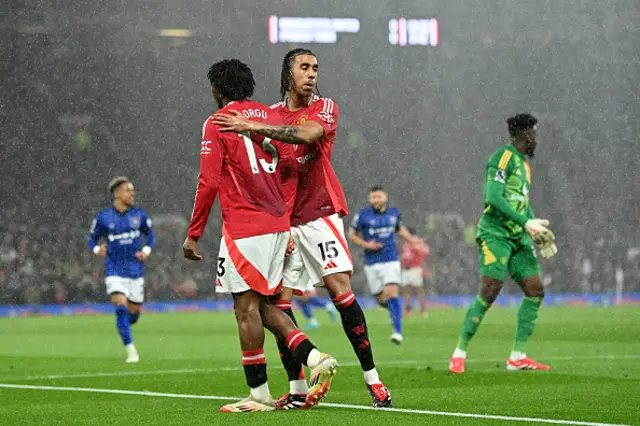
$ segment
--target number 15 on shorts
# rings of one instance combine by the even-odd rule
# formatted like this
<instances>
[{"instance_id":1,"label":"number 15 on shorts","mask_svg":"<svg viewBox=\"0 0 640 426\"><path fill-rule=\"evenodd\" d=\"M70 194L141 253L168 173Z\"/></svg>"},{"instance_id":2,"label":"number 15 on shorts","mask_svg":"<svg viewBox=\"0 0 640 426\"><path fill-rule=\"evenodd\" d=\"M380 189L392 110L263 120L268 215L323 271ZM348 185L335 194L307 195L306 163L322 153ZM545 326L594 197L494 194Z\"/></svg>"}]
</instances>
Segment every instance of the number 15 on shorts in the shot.
<instances>
[{"instance_id":1,"label":"number 15 on shorts","mask_svg":"<svg viewBox=\"0 0 640 426\"><path fill-rule=\"evenodd\" d=\"M328 259L332 259L337 257L339 253L335 246L337 241L334 240L330 241L322 242L317 245L319 248L322 260L324 261Z\"/></svg>"}]
</instances>

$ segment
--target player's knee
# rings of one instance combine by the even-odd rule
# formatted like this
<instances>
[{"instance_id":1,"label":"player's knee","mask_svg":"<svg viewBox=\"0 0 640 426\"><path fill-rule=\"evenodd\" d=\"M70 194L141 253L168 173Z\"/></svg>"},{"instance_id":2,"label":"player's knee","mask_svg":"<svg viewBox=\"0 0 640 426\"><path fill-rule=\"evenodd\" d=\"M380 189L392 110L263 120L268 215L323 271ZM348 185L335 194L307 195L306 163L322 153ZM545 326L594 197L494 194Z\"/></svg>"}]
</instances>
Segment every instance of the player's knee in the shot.
<instances>
[{"instance_id":1,"label":"player's knee","mask_svg":"<svg viewBox=\"0 0 640 426\"><path fill-rule=\"evenodd\" d=\"M334 299L343 295L351 291L351 287L350 278L349 274L345 272L336 273L323 277L323 282L331 298Z\"/></svg>"},{"instance_id":2,"label":"player's knee","mask_svg":"<svg viewBox=\"0 0 640 426\"><path fill-rule=\"evenodd\" d=\"M398 285L396 284L387 284L385 287L384 291L386 295L387 298L396 298L399 296Z\"/></svg>"},{"instance_id":3,"label":"player's knee","mask_svg":"<svg viewBox=\"0 0 640 426\"><path fill-rule=\"evenodd\" d=\"M480 292L480 296L490 304L494 302L498 296L501 290L502 286L502 281L496 279L485 277L483 280Z\"/></svg>"},{"instance_id":4,"label":"player's knee","mask_svg":"<svg viewBox=\"0 0 640 426\"><path fill-rule=\"evenodd\" d=\"M112 293L110 299L111 297L111 302L115 307L122 306L126 306L128 305L128 301L126 297L123 293Z\"/></svg>"}]
</instances>

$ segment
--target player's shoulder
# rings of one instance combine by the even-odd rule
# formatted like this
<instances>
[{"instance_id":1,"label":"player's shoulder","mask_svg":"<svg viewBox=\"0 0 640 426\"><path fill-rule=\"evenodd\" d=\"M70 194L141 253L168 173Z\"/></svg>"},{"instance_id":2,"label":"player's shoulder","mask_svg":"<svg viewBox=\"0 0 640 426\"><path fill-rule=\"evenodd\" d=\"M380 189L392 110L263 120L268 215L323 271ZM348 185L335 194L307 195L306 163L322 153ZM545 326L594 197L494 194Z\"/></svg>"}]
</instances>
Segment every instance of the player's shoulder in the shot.
<instances>
[{"instance_id":1,"label":"player's shoulder","mask_svg":"<svg viewBox=\"0 0 640 426\"><path fill-rule=\"evenodd\" d=\"M147 215L146 211L142 208L137 206L130 207L129 214L141 214L146 216Z\"/></svg>"},{"instance_id":2,"label":"player's shoulder","mask_svg":"<svg viewBox=\"0 0 640 426\"><path fill-rule=\"evenodd\" d=\"M278 102L269 106L269 109L276 110L280 110L284 109L285 106L284 101L279 101L281 102Z\"/></svg>"},{"instance_id":3,"label":"player's shoulder","mask_svg":"<svg viewBox=\"0 0 640 426\"><path fill-rule=\"evenodd\" d=\"M488 161L489 165L495 166L501 169L506 169L514 153L510 150L508 145L505 145L496 150L491 156Z\"/></svg>"},{"instance_id":4,"label":"player's shoulder","mask_svg":"<svg viewBox=\"0 0 640 426\"><path fill-rule=\"evenodd\" d=\"M322 97L314 94L310 105L314 108L320 110L329 114L334 114L338 112L339 108L337 103L333 99L326 97Z\"/></svg>"},{"instance_id":5,"label":"player's shoulder","mask_svg":"<svg viewBox=\"0 0 640 426\"><path fill-rule=\"evenodd\" d=\"M399 209L395 207L389 207L387 210L388 214L394 216L400 216L400 214L401 214Z\"/></svg>"}]
</instances>

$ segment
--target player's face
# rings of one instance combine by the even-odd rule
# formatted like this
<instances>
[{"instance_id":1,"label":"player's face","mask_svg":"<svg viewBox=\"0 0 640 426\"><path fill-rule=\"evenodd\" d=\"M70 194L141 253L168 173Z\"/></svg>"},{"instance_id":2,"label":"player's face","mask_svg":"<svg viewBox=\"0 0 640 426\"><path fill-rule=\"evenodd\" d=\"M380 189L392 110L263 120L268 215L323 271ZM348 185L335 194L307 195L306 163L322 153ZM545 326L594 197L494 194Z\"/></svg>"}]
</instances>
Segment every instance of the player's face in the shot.
<instances>
[{"instance_id":1,"label":"player's face","mask_svg":"<svg viewBox=\"0 0 640 426\"><path fill-rule=\"evenodd\" d=\"M318 71L318 65L316 57L311 55L299 55L294 58L291 71L294 91L300 95L309 96L312 94L316 87Z\"/></svg>"},{"instance_id":2,"label":"player's face","mask_svg":"<svg viewBox=\"0 0 640 426\"><path fill-rule=\"evenodd\" d=\"M224 106L223 103L222 95L214 88L212 88L212 91L214 99L218 107L218 108L222 108Z\"/></svg>"},{"instance_id":3,"label":"player's face","mask_svg":"<svg viewBox=\"0 0 640 426\"><path fill-rule=\"evenodd\" d=\"M121 185L116 191L115 195L116 199L120 200L124 205L129 206L134 205L135 201L135 190L133 184L128 182Z\"/></svg>"},{"instance_id":4,"label":"player's face","mask_svg":"<svg viewBox=\"0 0 640 426\"><path fill-rule=\"evenodd\" d=\"M530 129L526 130L524 134L527 142L527 155L530 157L534 157L536 148L537 146L537 131L535 127Z\"/></svg>"},{"instance_id":5,"label":"player's face","mask_svg":"<svg viewBox=\"0 0 640 426\"><path fill-rule=\"evenodd\" d=\"M377 210L383 210L386 206L388 199L386 192L382 191L374 191L369 193L369 201L372 207Z\"/></svg>"}]
</instances>

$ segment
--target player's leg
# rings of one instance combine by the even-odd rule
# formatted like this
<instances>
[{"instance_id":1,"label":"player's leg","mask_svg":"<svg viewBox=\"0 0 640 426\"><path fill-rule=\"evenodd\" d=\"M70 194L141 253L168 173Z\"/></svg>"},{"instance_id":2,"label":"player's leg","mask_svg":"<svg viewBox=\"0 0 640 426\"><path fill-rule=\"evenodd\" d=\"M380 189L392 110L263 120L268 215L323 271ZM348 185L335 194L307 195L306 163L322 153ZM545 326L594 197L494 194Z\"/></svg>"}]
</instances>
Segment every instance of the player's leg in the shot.
<instances>
[{"instance_id":1,"label":"player's leg","mask_svg":"<svg viewBox=\"0 0 640 426\"><path fill-rule=\"evenodd\" d=\"M250 389L250 396L241 401L223 406L220 411L232 413L250 411L271 411L275 409L275 403L272 399L268 388L266 361L264 354L264 330L260 313L262 296L250 289L241 293L233 293L234 311L236 317L242 354L242 363L247 385Z\"/></svg>"},{"instance_id":2,"label":"player's leg","mask_svg":"<svg viewBox=\"0 0 640 426\"><path fill-rule=\"evenodd\" d=\"M105 279L108 294L111 302L114 307L114 311L116 319L116 328L127 353L126 363L135 363L139 361L139 356L133 342L131 326L129 319L128 300L130 293L129 286L127 282L128 279L114 276L110 276Z\"/></svg>"},{"instance_id":3,"label":"player's leg","mask_svg":"<svg viewBox=\"0 0 640 426\"><path fill-rule=\"evenodd\" d=\"M411 296L412 298L411 292L412 286L408 285L407 283L403 282L402 289L403 298L404 302L404 308L405 316L409 317L412 316L412 303Z\"/></svg>"},{"instance_id":4,"label":"player's leg","mask_svg":"<svg viewBox=\"0 0 640 426\"><path fill-rule=\"evenodd\" d=\"M384 283L383 296L389 308L390 317L392 324L393 332L391 336L391 341L396 344L401 344L403 340L402 333L402 302L399 296L399 284L401 280L401 268L399 260L394 262L386 262L379 264L382 282Z\"/></svg>"},{"instance_id":5,"label":"player's leg","mask_svg":"<svg viewBox=\"0 0 640 426\"><path fill-rule=\"evenodd\" d=\"M416 291L419 302L420 309L421 315L424 318L428 317L427 304L425 292L423 284L420 284L414 287Z\"/></svg>"},{"instance_id":6,"label":"player's leg","mask_svg":"<svg viewBox=\"0 0 640 426\"><path fill-rule=\"evenodd\" d=\"M518 250L511 259L509 265L509 271L511 275L525 293L517 314L517 322L514 346L507 363L507 370L548 370L549 366L535 362L526 356L526 348L529 337L533 334L538 313L544 297L544 289L540 276L540 269L532 243L529 239L525 238Z\"/></svg>"},{"instance_id":7,"label":"player's leg","mask_svg":"<svg viewBox=\"0 0 640 426\"><path fill-rule=\"evenodd\" d=\"M485 314L500 293L505 275L507 271L507 265L513 249L513 244L505 239L479 239L480 253L480 264L481 284L479 293L469 307L465 315L458 342L450 361L449 368L450 372L459 373L464 372L464 367L468 345L476 333L482 321Z\"/></svg>"},{"instance_id":8,"label":"player's leg","mask_svg":"<svg viewBox=\"0 0 640 426\"><path fill-rule=\"evenodd\" d=\"M136 279L130 279L128 282L128 287L129 291L128 296L128 316L129 322L132 326L138 322L141 314L141 308L144 301L144 278L141 277Z\"/></svg>"},{"instance_id":9,"label":"player's leg","mask_svg":"<svg viewBox=\"0 0 640 426\"><path fill-rule=\"evenodd\" d=\"M353 348L364 372L364 377L375 407L386 407L391 406L391 397L388 391L381 382L374 363L365 317L361 307L352 292L350 279L353 268L353 264L344 234L344 227L341 219L336 214L329 217L322 218L294 228L294 234L298 235L299 245L306 269L313 283L319 283L326 288L340 316L345 333Z\"/></svg>"},{"instance_id":10,"label":"player's leg","mask_svg":"<svg viewBox=\"0 0 640 426\"><path fill-rule=\"evenodd\" d=\"M306 328L311 329L319 328L319 324L313 313L313 306L311 302L311 297L306 293L297 299L300 304L301 310L307 321Z\"/></svg>"},{"instance_id":11,"label":"player's leg","mask_svg":"<svg viewBox=\"0 0 640 426\"><path fill-rule=\"evenodd\" d=\"M304 333L295 326L291 319L265 298L261 306L261 316L264 327L273 333L279 341L285 342L289 350L311 370L310 385L306 399L306 408L315 405L329 390L338 365L337 360L330 355L320 352L311 342ZM281 407L281 409L298 408L298 407Z\"/></svg>"},{"instance_id":12,"label":"player's leg","mask_svg":"<svg viewBox=\"0 0 640 426\"><path fill-rule=\"evenodd\" d=\"M278 338L277 335L275 337L281 360L287 374L289 383L289 392L277 400L277 407L280 409L286 409L301 408L306 406L306 397L308 393L308 387L302 363L288 347L285 340ZM301 282L309 277L305 272L303 261L296 243L296 247L294 251L285 261L283 279L284 286L282 290L275 299L275 306L287 315L297 327L297 322L291 308L291 304L294 294L303 294L303 290L301 287ZM295 242L296 236L292 233Z\"/></svg>"}]
</instances>

